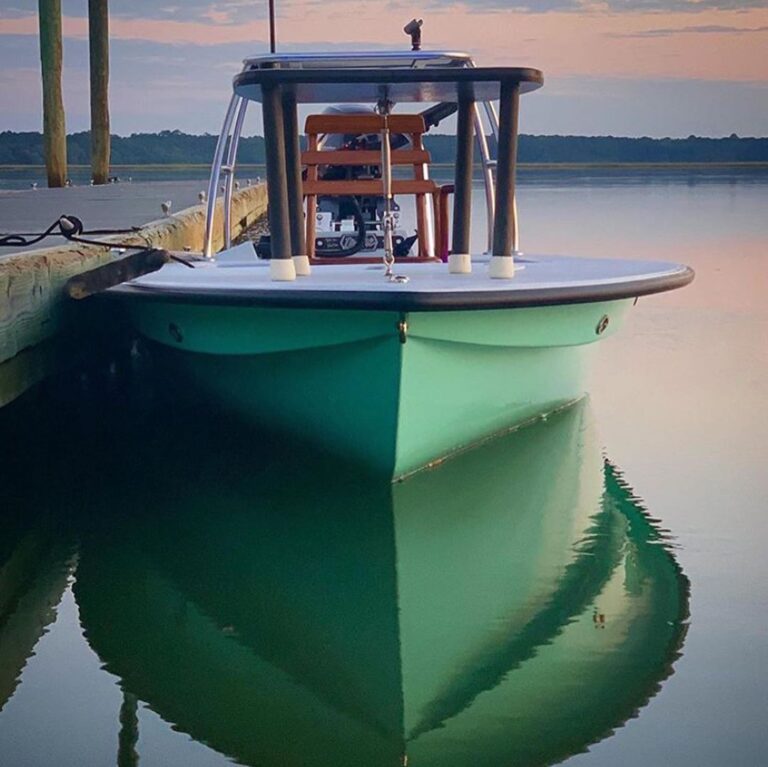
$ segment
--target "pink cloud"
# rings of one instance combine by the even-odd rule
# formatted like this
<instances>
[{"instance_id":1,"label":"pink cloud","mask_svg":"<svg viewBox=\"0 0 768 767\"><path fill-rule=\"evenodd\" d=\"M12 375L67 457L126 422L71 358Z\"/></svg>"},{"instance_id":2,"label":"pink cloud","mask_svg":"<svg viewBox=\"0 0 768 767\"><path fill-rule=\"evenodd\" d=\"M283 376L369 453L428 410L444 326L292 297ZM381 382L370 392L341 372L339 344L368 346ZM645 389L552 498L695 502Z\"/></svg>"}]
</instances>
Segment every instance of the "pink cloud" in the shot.
<instances>
[{"instance_id":1,"label":"pink cloud","mask_svg":"<svg viewBox=\"0 0 768 767\"><path fill-rule=\"evenodd\" d=\"M687 78L742 81L768 81L765 32L748 36L726 28L768 26L768 9L729 11L702 11L696 14L696 25L723 28L722 32L702 34L674 31L690 25L691 13L590 12L537 14L507 11L485 13L459 6L431 11L424 30L427 46L471 50L480 64L514 64L536 66L553 76L573 76L647 78ZM348 3L338 0L334 3L287 6L278 21L278 39L300 45L328 39L327 49L332 49L343 20L344 37L361 45L389 43L395 48L403 48L406 42L397 22L382 27L379 4L364 4L351 14ZM221 19L212 17L210 22L113 18L110 31L115 39L142 40L170 44L211 45L260 41L262 50L267 37L266 21L261 20L235 25L215 23ZM36 17L0 20L0 34L37 35ZM64 35L79 38L87 37L86 19L65 17ZM669 34L654 36L641 34L651 26L670 30Z\"/></svg>"}]
</instances>

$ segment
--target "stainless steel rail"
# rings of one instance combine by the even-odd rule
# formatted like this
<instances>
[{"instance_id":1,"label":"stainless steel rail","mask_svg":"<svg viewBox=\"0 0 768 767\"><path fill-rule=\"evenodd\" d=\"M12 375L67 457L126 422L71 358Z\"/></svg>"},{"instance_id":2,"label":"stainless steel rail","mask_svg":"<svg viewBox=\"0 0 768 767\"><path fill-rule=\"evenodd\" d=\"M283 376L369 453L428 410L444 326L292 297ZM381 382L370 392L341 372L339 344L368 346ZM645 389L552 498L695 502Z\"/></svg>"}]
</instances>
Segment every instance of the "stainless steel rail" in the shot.
<instances>
[{"instance_id":1,"label":"stainless steel rail","mask_svg":"<svg viewBox=\"0 0 768 767\"><path fill-rule=\"evenodd\" d=\"M221 169L226 174L224 195L223 214L223 237L225 250L231 247L231 211L234 186L237 151L248 104L247 100L241 99L230 140L225 162Z\"/></svg>"},{"instance_id":2,"label":"stainless steel rail","mask_svg":"<svg viewBox=\"0 0 768 767\"><path fill-rule=\"evenodd\" d=\"M493 102L484 102L485 112L498 147L499 133L499 124L497 111ZM513 215L513 224L512 228L513 236L513 253L519 253L519 219L517 206L516 195L514 195L512 207ZM491 170L491 186L494 187L493 178L493 170L496 166L495 161L489 158L488 163ZM489 252L491 247L493 225L489 226ZM493 208L495 218L495 201L494 199Z\"/></svg>"},{"instance_id":3,"label":"stainless steel rail","mask_svg":"<svg viewBox=\"0 0 768 767\"><path fill-rule=\"evenodd\" d=\"M224 123L216 145L209 181L206 214L206 220L203 249L203 256L208 259L213 259L213 236L218 188L225 150L234 118L242 98L234 94L230 101L225 117Z\"/></svg>"},{"instance_id":4,"label":"stainless steel rail","mask_svg":"<svg viewBox=\"0 0 768 767\"><path fill-rule=\"evenodd\" d=\"M487 226L487 252L491 253L493 227L495 212L495 182L493 170L496 163L491 159L489 148L479 104L475 102L474 109L474 120L476 141L480 151L486 200Z\"/></svg>"}]
</instances>

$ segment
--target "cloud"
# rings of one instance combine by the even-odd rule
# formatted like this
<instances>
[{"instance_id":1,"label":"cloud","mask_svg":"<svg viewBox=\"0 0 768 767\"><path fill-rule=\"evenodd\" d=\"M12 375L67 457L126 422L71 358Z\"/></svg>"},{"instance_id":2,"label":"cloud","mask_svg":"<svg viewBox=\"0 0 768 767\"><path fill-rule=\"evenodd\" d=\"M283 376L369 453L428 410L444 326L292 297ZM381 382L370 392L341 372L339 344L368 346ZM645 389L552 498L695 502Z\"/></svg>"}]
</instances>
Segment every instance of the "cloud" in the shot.
<instances>
[{"instance_id":1,"label":"cloud","mask_svg":"<svg viewBox=\"0 0 768 767\"><path fill-rule=\"evenodd\" d=\"M264 19L267 15L267 3L250 0L110 0L109 9L111 18L130 19L165 20L206 22L215 25L230 25ZM20 18L37 15L37 3L30 0L0 0L0 18ZM87 0L62 0L62 13L67 16L79 18L86 18L88 14ZM286 4L284 0L277 7Z\"/></svg>"},{"instance_id":2,"label":"cloud","mask_svg":"<svg viewBox=\"0 0 768 767\"><path fill-rule=\"evenodd\" d=\"M232 89L232 79L241 69L244 58L268 53L266 43L242 42L210 45L168 44L136 39L113 39L111 43L110 82L110 105L113 130L122 134L178 128L191 132L218 132ZM0 110L0 130L38 130L41 124L40 61L36 41L25 35L6 35L0 45L0 102L14 105L12 109ZM89 124L88 77L88 39L71 37L64 40L63 88L68 131L86 130ZM332 43L319 41L308 46L298 44L281 46L282 51L334 48ZM258 110L254 109L250 126L246 125L246 133L258 130ZM347 44L334 50L355 49L354 44Z\"/></svg>"},{"instance_id":3,"label":"cloud","mask_svg":"<svg viewBox=\"0 0 768 767\"><path fill-rule=\"evenodd\" d=\"M765 135L765 127L768 123L768 83L760 82L733 83L707 80L663 79L633 80L605 77L551 77L544 88L524 98L521 110L521 131L535 134L616 135L664 137L683 137L691 135L727 136L734 132L744 136Z\"/></svg>"},{"instance_id":4,"label":"cloud","mask_svg":"<svg viewBox=\"0 0 768 767\"><path fill-rule=\"evenodd\" d=\"M250 0L180 0L159 1L147 0L113 0L110 4L110 13L117 18L166 19L180 21L204 21L214 25L230 25L264 19L267 15L267 3Z\"/></svg>"},{"instance_id":5,"label":"cloud","mask_svg":"<svg viewBox=\"0 0 768 767\"><path fill-rule=\"evenodd\" d=\"M768 26L748 27L739 27L723 25L700 25L698 26L691 26L649 29L630 33L607 33L606 36L613 38L651 38L666 37L684 34L746 34L763 33L768 32Z\"/></svg>"},{"instance_id":6,"label":"cloud","mask_svg":"<svg viewBox=\"0 0 768 767\"><path fill-rule=\"evenodd\" d=\"M762 126L768 125L768 83L678 79L551 75L544 89L525 97L521 115L522 130L531 133L611 134L618 135L685 136L691 134L718 135L763 133ZM110 87L113 129L120 134L178 128L190 132L218 132L231 90L232 76L239 70L241 58L264 51L264 44L242 43L201 46L133 40L113 40ZM0 130L39 130L41 123L41 100L37 46L24 36L6 36L0 46L0 101L14 106L0 114ZM71 37L65 41L64 95L68 130L85 130L89 124L88 87L88 40ZM257 108L249 112L246 134L260 130ZM329 48L329 43L318 42L312 45L294 45L289 48ZM698 39L691 34L690 44Z\"/></svg>"},{"instance_id":7,"label":"cloud","mask_svg":"<svg viewBox=\"0 0 768 767\"><path fill-rule=\"evenodd\" d=\"M464 4L422 9L427 19L425 43L428 47L469 50L481 65L531 65L545 70L547 95L531 97L534 116L543 104L555 104L554 84L566 77L625 78L628 93L639 93L638 81L655 82L669 78L727 83L768 82L765 52L766 10L736 11L705 11L700 14L613 13L603 10L619 0L589 0L593 12L516 13L502 10L502 0L463 0ZM176 18L111 18L111 93L115 127L122 131L181 127L194 130L214 130L231 88L231 80L243 58L267 52L269 31L263 18L235 24L188 20L189 15L244 12L242 4L201 0L157 0L157 14L179 13ZM403 0L361 0L352 14L350 0L277 0L282 15L277 24L279 51L407 48L401 29L412 10L382 11L382 7ZM30 75L39 69L36 0L0 0L0 67L7 76L0 79L0 101L14 107L0 112L0 128L39 124L39 83ZM63 0L64 73L68 119L73 128L88 126L87 0ZM560 124L565 129L597 130L573 95L576 81L568 81L569 93L556 98L560 119L566 116L561 106L567 104L574 114ZM732 107L745 116L735 131L745 133L746 114L765 117L756 107L747 110L745 90L738 89L742 101ZM146 0L127 6L127 0L110 0L112 10L130 7L136 14L148 12ZM689 132L703 132L713 120L697 111ZM24 68L29 94L12 84L12 73ZM586 0L547 0L548 6L585 7ZM626 101L617 91L599 96L601 103ZM12 18L1 9L12 7L28 14ZM674 88L683 111L685 87ZM632 124L624 118L612 116L617 126ZM263 14L266 3L259 0L260 7L247 13ZM675 114L674 123L682 126L683 118ZM660 124L674 115L660 115ZM173 7L184 6L184 15ZM701 0L699 6L715 1Z\"/></svg>"},{"instance_id":8,"label":"cloud","mask_svg":"<svg viewBox=\"0 0 768 767\"><path fill-rule=\"evenodd\" d=\"M36 14L36 8L22 6L13 0L0 0L0 18L10 19L21 18Z\"/></svg>"},{"instance_id":9,"label":"cloud","mask_svg":"<svg viewBox=\"0 0 768 767\"><path fill-rule=\"evenodd\" d=\"M673 13L686 12L695 13L714 10L733 11L766 8L766 0L427 0L423 7L425 13L431 10L438 12L451 7L462 7L468 11L481 13L515 11L533 14L556 12L597 12L624 13L660 12ZM268 2L251 0L110 0L110 14L114 19L190 22L202 22L218 27L234 26L264 20L268 13ZM0 0L0 17L8 19L36 15L37 3L32 0ZM279 17L305 12L320 5L320 0L277 0L275 14ZM64 15L81 18L87 17L87 0L61 0ZM412 7L404 0L385 0L381 4L375 3L377 8L388 13L402 10L407 15ZM333 0L330 7L354 7L351 0ZM355 5L372 7L374 3L356 0Z\"/></svg>"},{"instance_id":10,"label":"cloud","mask_svg":"<svg viewBox=\"0 0 768 767\"><path fill-rule=\"evenodd\" d=\"M447 3L443 0L431 0L430 7L444 9L447 5L460 6L474 12L515 11L528 13L577 12L642 13L644 12L693 13L717 10L722 11L735 11L766 8L766 0L455 0L451 3Z\"/></svg>"}]
</instances>

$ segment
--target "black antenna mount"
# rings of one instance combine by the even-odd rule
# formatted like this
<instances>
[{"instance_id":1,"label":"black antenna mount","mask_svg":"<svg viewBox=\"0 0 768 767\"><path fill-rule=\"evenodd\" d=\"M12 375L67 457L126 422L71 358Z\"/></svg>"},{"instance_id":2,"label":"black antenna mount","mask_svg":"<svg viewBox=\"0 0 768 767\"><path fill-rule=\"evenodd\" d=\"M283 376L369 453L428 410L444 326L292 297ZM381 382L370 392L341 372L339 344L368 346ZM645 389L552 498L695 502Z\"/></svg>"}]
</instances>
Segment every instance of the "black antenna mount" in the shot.
<instances>
[{"instance_id":1,"label":"black antenna mount","mask_svg":"<svg viewBox=\"0 0 768 767\"><path fill-rule=\"evenodd\" d=\"M423 19L418 19L413 18L402 30L411 37L412 51L421 51L421 28L423 24Z\"/></svg>"}]
</instances>

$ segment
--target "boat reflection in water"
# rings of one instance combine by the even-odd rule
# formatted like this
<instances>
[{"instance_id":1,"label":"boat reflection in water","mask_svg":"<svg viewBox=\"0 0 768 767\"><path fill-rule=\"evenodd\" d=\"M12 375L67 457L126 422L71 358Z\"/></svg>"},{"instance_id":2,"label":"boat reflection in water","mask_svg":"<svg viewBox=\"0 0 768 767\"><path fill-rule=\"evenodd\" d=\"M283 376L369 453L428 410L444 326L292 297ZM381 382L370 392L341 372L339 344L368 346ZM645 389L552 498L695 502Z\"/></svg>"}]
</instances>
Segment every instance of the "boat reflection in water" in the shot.
<instances>
[{"instance_id":1,"label":"boat reflection in water","mask_svg":"<svg viewBox=\"0 0 768 767\"><path fill-rule=\"evenodd\" d=\"M602 460L587 405L580 404L396 485L375 482L316 455L290 456L275 449L255 465L230 435L229 446L211 439L206 457L170 458L136 489L124 491L122 515L96 513L83 541L75 591L88 641L128 694L147 702L164 720L220 752L248 765L401 765L407 756L409 765L548 764L583 750L635 715L669 674L686 632L687 584L663 539L612 465Z\"/></svg>"}]
</instances>

